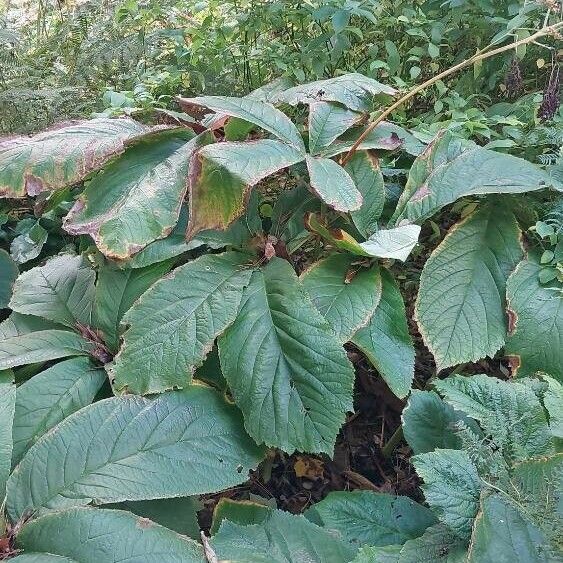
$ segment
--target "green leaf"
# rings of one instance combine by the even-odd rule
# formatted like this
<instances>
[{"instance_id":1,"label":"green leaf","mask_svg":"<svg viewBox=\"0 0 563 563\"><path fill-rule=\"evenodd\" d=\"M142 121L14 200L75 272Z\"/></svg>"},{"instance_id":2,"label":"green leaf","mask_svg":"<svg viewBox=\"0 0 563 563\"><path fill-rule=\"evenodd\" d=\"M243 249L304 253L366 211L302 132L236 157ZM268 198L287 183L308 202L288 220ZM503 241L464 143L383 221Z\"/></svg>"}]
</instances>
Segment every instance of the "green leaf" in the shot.
<instances>
[{"instance_id":1,"label":"green leaf","mask_svg":"<svg viewBox=\"0 0 563 563\"><path fill-rule=\"evenodd\" d=\"M143 268L129 269L119 269L113 266L109 262L105 262L99 270L96 291L93 324L103 332L105 344L115 352L119 348L120 322L124 315L144 292L154 283L169 271L172 265L170 261L164 261Z\"/></svg>"},{"instance_id":2,"label":"green leaf","mask_svg":"<svg viewBox=\"0 0 563 563\"><path fill-rule=\"evenodd\" d=\"M6 487L6 483L9 476L11 467L10 462L12 456L13 446L12 431L16 397L16 388L14 382L14 373L10 370L0 371L0 506L4 498Z\"/></svg>"},{"instance_id":3,"label":"green leaf","mask_svg":"<svg viewBox=\"0 0 563 563\"><path fill-rule=\"evenodd\" d=\"M483 148L470 141L455 138L452 133L446 132L439 135L417 159L411 168L408 180L392 220L397 224L406 219L412 222L420 222L429 217L446 205L464 196L497 193L519 193L543 189L554 184L548 173L527 161L510 155Z\"/></svg>"},{"instance_id":4,"label":"green leaf","mask_svg":"<svg viewBox=\"0 0 563 563\"><path fill-rule=\"evenodd\" d=\"M547 563L555 561L557 556L555 551L550 554L546 541L541 531L524 517L505 497L498 494L492 494L482 501L481 510L476 520L468 556L468 563L492 563L518 561L523 561L531 563Z\"/></svg>"},{"instance_id":5,"label":"green leaf","mask_svg":"<svg viewBox=\"0 0 563 563\"><path fill-rule=\"evenodd\" d=\"M356 265L353 257L342 254L333 254L326 258L315 263L301 275L301 280L315 306L333 328L342 344L348 342L357 331L368 323L379 303L382 291L382 285L379 267L375 265L368 269L360 265Z\"/></svg>"},{"instance_id":6,"label":"green leaf","mask_svg":"<svg viewBox=\"0 0 563 563\"><path fill-rule=\"evenodd\" d=\"M318 154L321 150L329 145L350 128L357 124L364 118L364 114L349 110L345 107L334 103L320 102L314 102L309 105L309 153L312 155Z\"/></svg>"},{"instance_id":7,"label":"green leaf","mask_svg":"<svg viewBox=\"0 0 563 563\"><path fill-rule=\"evenodd\" d=\"M278 447L289 453L295 451L331 453L346 412L352 409L353 370L344 350L327 322L314 307L305 293L289 263L279 258L274 258L261 270L255 271L245 292L236 320L219 339L219 353L224 375L228 382L235 402L243 412L246 430L259 443Z\"/></svg>"},{"instance_id":8,"label":"green leaf","mask_svg":"<svg viewBox=\"0 0 563 563\"><path fill-rule=\"evenodd\" d=\"M65 327L59 324L48 321L42 318L29 315L24 315L14 312L13 311L7 319L0 323L0 342L5 339L26 334L33 332L53 329L60 330L66 330Z\"/></svg>"},{"instance_id":9,"label":"green leaf","mask_svg":"<svg viewBox=\"0 0 563 563\"><path fill-rule=\"evenodd\" d=\"M200 540L200 531L197 513L203 506L196 497L180 497L178 498L158 499L152 500L131 502L126 501L113 506L108 504L106 508L112 507L116 509L125 510L149 520L185 536L198 540Z\"/></svg>"},{"instance_id":10,"label":"green leaf","mask_svg":"<svg viewBox=\"0 0 563 563\"><path fill-rule=\"evenodd\" d=\"M134 139L144 135L149 129L145 126L129 119L113 119L101 118L79 122L66 126L58 126L32 137L18 137L4 139L0 144L0 197L21 198L27 195L33 196L45 191L57 190L79 183L95 171L103 167L111 158L124 152L126 145Z\"/></svg>"},{"instance_id":11,"label":"green leaf","mask_svg":"<svg viewBox=\"0 0 563 563\"><path fill-rule=\"evenodd\" d=\"M417 455L412 458L415 469L424 482L422 486L426 501L441 521L447 525L462 538L469 538L473 521L478 511L480 494L482 485L476 468L466 451L443 449L438 449L434 451Z\"/></svg>"},{"instance_id":12,"label":"green leaf","mask_svg":"<svg viewBox=\"0 0 563 563\"><path fill-rule=\"evenodd\" d=\"M349 73L337 77L296 86L274 97L275 103L285 102L291 105L304 104L309 104L321 101L339 103L351 110L361 112L370 110L373 97L381 94L394 95L396 90L375 80L358 73Z\"/></svg>"},{"instance_id":13,"label":"green leaf","mask_svg":"<svg viewBox=\"0 0 563 563\"><path fill-rule=\"evenodd\" d=\"M431 255L423 268L415 311L415 316L425 343L435 357L438 371L451 366L467 362L474 362L487 356L492 357L504 345L507 326L505 315L505 300L506 280L521 258L523 252L520 242L520 232L514 215L508 210L500 206L486 205L467 217L451 229L443 241Z\"/></svg>"},{"instance_id":14,"label":"green leaf","mask_svg":"<svg viewBox=\"0 0 563 563\"><path fill-rule=\"evenodd\" d=\"M461 441L454 432L456 423L462 420L462 416L449 405L441 400L435 392L412 390L406 407L402 413L403 430L405 439L415 454L431 452L436 449L460 449Z\"/></svg>"},{"instance_id":15,"label":"green leaf","mask_svg":"<svg viewBox=\"0 0 563 563\"><path fill-rule=\"evenodd\" d=\"M215 535L223 521L227 520L232 523L239 524L245 526L253 524L261 524L266 520L272 511L271 507L251 501L234 501L228 498L223 497L219 501L214 510L213 515L213 522L210 531L211 535Z\"/></svg>"},{"instance_id":16,"label":"green leaf","mask_svg":"<svg viewBox=\"0 0 563 563\"><path fill-rule=\"evenodd\" d=\"M280 141L267 139L240 143L223 142L205 146L195 154L190 165L189 191L190 215L187 231L187 238L191 239L199 232L206 229L216 229L223 230L243 214L253 186L263 179L280 170L303 160L303 155L293 148Z\"/></svg>"},{"instance_id":17,"label":"green leaf","mask_svg":"<svg viewBox=\"0 0 563 563\"><path fill-rule=\"evenodd\" d=\"M303 515L295 515L280 511L275 509L262 524L245 526L227 521L222 523L218 532L211 540L212 546L220 560L228 560L249 563L302 563L306 561L321 561L325 563L340 563L351 560L354 553L353 548L323 529L310 522Z\"/></svg>"},{"instance_id":18,"label":"green leaf","mask_svg":"<svg viewBox=\"0 0 563 563\"><path fill-rule=\"evenodd\" d=\"M72 509L45 515L35 519L24 525L17 539L17 545L27 551L59 555L81 563L108 563L152 561L196 563L206 562L202 548L197 542L156 524L147 519L138 517L128 512L102 509L81 508Z\"/></svg>"},{"instance_id":19,"label":"green leaf","mask_svg":"<svg viewBox=\"0 0 563 563\"><path fill-rule=\"evenodd\" d=\"M359 547L363 545L380 546L395 544L402 544L406 541L417 537L423 534L427 527L436 523L436 519L431 511L407 497L364 491L332 492L324 499L309 509L317 516L325 529L337 531L355 547Z\"/></svg>"},{"instance_id":20,"label":"green leaf","mask_svg":"<svg viewBox=\"0 0 563 563\"><path fill-rule=\"evenodd\" d=\"M359 232L367 239L378 230L378 221L383 211L385 202L386 194L383 176L379 164L379 160L374 154L367 151L357 151L345 167L345 169L350 175L363 198L363 202L360 209L351 212L351 218Z\"/></svg>"},{"instance_id":21,"label":"green leaf","mask_svg":"<svg viewBox=\"0 0 563 563\"><path fill-rule=\"evenodd\" d=\"M11 560L14 563L78 563L76 560L61 556L45 553L26 553L17 556Z\"/></svg>"},{"instance_id":22,"label":"green leaf","mask_svg":"<svg viewBox=\"0 0 563 563\"><path fill-rule=\"evenodd\" d=\"M234 486L246 480L250 469L254 469L262 458L263 451L254 444L244 432L241 418L235 407L228 404L211 389L197 385L184 390L161 394L153 400L137 396L115 397L97 402L71 415L32 446L12 474L8 483L7 508L12 520L16 520L29 510L61 509L95 502L99 504L205 494Z\"/></svg>"},{"instance_id":23,"label":"green leaf","mask_svg":"<svg viewBox=\"0 0 563 563\"><path fill-rule=\"evenodd\" d=\"M244 268L248 258L240 253L229 252L219 255L205 255L176 269L151 287L124 316L123 323L129 326L124 334L122 347L110 369L115 390L120 393L129 392L144 394L159 392L176 387L186 387L191 381L193 372L203 361L217 337L235 320L245 286L250 282L251 270Z\"/></svg>"},{"instance_id":24,"label":"green leaf","mask_svg":"<svg viewBox=\"0 0 563 563\"><path fill-rule=\"evenodd\" d=\"M392 151L400 149L413 156L417 156L424 151L425 145L415 137L412 133L400 126L389 122L383 122L370 132L358 147L358 151L371 150L385 150ZM324 157L332 157L349 151L359 138L366 131L366 127L358 127L350 129L325 149L321 151Z\"/></svg>"},{"instance_id":25,"label":"green leaf","mask_svg":"<svg viewBox=\"0 0 563 563\"><path fill-rule=\"evenodd\" d=\"M543 404L549 415L549 424L552 435L563 440L563 386L557 380L545 375L541 378L546 382L548 387L543 396Z\"/></svg>"},{"instance_id":26,"label":"green leaf","mask_svg":"<svg viewBox=\"0 0 563 563\"><path fill-rule=\"evenodd\" d=\"M24 220L19 223L16 229L17 235L12 242L10 246L10 253L16 262L20 264L25 263L39 256L48 237L48 232L41 226L40 222L32 219L30 221Z\"/></svg>"},{"instance_id":27,"label":"green leaf","mask_svg":"<svg viewBox=\"0 0 563 563\"><path fill-rule=\"evenodd\" d=\"M401 293L391 274L387 270L381 269L382 283L382 295L378 306L367 326L359 330L352 339L352 343L362 351L378 371L394 394L401 398L405 397L409 392L414 376L414 367L415 353L412 341L408 329L405 307Z\"/></svg>"},{"instance_id":28,"label":"green leaf","mask_svg":"<svg viewBox=\"0 0 563 563\"><path fill-rule=\"evenodd\" d=\"M13 289L13 285L18 275L18 267L7 252L0 248L0 309L7 307L11 298Z\"/></svg>"},{"instance_id":29,"label":"green leaf","mask_svg":"<svg viewBox=\"0 0 563 563\"><path fill-rule=\"evenodd\" d=\"M179 218L181 205L188 187L188 176L191 156L199 148L213 141L213 137L209 132L192 139L187 129L157 132L145 137L127 150L120 158L109 165L90 182L65 219L63 228L72 235L85 234L91 235L100 251L107 256L116 259L127 259L154 241L165 237L171 232Z\"/></svg>"},{"instance_id":30,"label":"green leaf","mask_svg":"<svg viewBox=\"0 0 563 563\"><path fill-rule=\"evenodd\" d=\"M74 358L59 363L42 372L25 382L17 388L14 422L13 427L13 445L12 465L16 465L20 461L24 454L38 439L64 419L70 415L91 403L106 380L105 372L99 368L95 368L87 358Z\"/></svg>"},{"instance_id":31,"label":"green leaf","mask_svg":"<svg viewBox=\"0 0 563 563\"><path fill-rule=\"evenodd\" d=\"M90 325L91 321L94 296L95 273L83 256L61 255L52 258L45 264L22 273L16 281L10 307L18 313L38 316L73 328L79 323L83 325Z\"/></svg>"},{"instance_id":32,"label":"green leaf","mask_svg":"<svg viewBox=\"0 0 563 563\"><path fill-rule=\"evenodd\" d=\"M446 526L442 524L429 527L421 537L407 541L401 549L398 563L466 563L466 542L460 539L459 536Z\"/></svg>"},{"instance_id":33,"label":"green leaf","mask_svg":"<svg viewBox=\"0 0 563 563\"><path fill-rule=\"evenodd\" d=\"M41 330L7 338L0 340L0 370L6 369L28 364L52 360L69 356L89 355L93 349L93 345L77 334L66 330L49 329L51 330Z\"/></svg>"},{"instance_id":34,"label":"green leaf","mask_svg":"<svg viewBox=\"0 0 563 563\"><path fill-rule=\"evenodd\" d=\"M309 174L311 187L316 194L321 199L329 206L337 211L347 212L360 209L362 202L362 195L356 187L354 181L345 169L331 159L307 156L306 161Z\"/></svg>"},{"instance_id":35,"label":"green leaf","mask_svg":"<svg viewBox=\"0 0 563 563\"><path fill-rule=\"evenodd\" d=\"M239 118L249 122L273 134L279 139L301 153L305 154L305 147L299 131L293 123L286 115L269 103L255 98L242 98L222 96L204 96L192 98L178 98L180 105L187 104L208 108L216 112Z\"/></svg>"},{"instance_id":36,"label":"green leaf","mask_svg":"<svg viewBox=\"0 0 563 563\"><path fill-rule=\"evenodd\" d=\"M358 552L356 556L352 561L352 563L397 563L400 561L399 556L402 546L398 545L391 545L382 547L368 546L362 547Z\"/></svg>"},{"instance_id":37,"label":"green leaf","mask_svg":"<svg viewBox=\"0 0 563 563\"><path fill-rule=\"evenodd\" d=\"M535 256L531 255L520 263L507 282L507 296L509 316L511 320L505 350L506 354L512 358L513 375L524 376L542 372L553 375L559 382L563 383L561 367L563 363L563 297L559 289L542 286L539 282L538 275L541 268Z\"/></svg>"},{"instance_id":38,"label":"green leaf","mask_svg":"<svg viewBox=\"0 0 563 563\"><path fill-rule=\"evenodd\" d=\"M487 434L492 435L496 444L501 447L506 458L513 461L549 454L553 452L553 441L543 408L532 388L528 385L502 381L496 378L483 375L475 375L471 377L455 376L434 382L435 387L456 410L460 410L479 422Z\"/></svg>"}]
</instances>

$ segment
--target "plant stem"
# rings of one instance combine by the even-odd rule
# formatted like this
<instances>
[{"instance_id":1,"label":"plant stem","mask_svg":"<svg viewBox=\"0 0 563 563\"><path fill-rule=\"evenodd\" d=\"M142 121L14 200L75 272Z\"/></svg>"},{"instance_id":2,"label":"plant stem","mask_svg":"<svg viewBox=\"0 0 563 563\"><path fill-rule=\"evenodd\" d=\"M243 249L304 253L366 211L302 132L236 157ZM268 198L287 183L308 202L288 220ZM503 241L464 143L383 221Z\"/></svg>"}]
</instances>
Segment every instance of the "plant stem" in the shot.
<instances>
[{"instance_id":1,"label":"plant stem","mask_svg":"<svg viewBox=\"0 0 563 563\"><path fill-rule=\"evenodd\" d=\"M460 70L477 62L516 48L516 47L536 41L539 38L554 33L563 26L563 21L559 23L543 28L528 37L489 51L489 46L479 51L473 56L442 72L412 89L390 106L373 121L364 131L357 140L343 159L340 165L344 166L352 157L358 148L371 132L393 112L403 104L415 96L420 92L444 78L453 74Z\"/></svg>"},{"instance_id":2,"label":"plant stem","mask_svg":"<svg viewBox=\"0 0 563 563\"><path fill-rule=\"evenodd\" d=\"M382 453L383 457L387 459L390 458L396 446L402 441L403 437L403 428L401 424L393 434L382 449Z\"/></svg>"}]
</instances>

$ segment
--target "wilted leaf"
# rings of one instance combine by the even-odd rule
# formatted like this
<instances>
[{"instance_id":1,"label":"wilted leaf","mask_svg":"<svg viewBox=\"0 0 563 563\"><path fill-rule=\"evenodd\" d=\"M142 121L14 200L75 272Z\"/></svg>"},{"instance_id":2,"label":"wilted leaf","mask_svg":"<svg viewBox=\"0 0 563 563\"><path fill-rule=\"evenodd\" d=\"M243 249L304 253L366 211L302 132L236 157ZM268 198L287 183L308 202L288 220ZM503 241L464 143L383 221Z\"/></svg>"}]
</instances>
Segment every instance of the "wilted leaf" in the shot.
<instances>
[{"instance_id":1,"label":"wilted leaf","mask_svg":"<svg viewBox=\"0 0 563 563\"><path fill-rule=\"evenodd\" d=\"M407 497L364 491L332 492L324 499L314 505L310 510L321 521L324 528L328 530L336 530L355 547L359 547L363 545L380 546L399 544L422 535L426 528L436 523L436 519L431 511Z\"/></svg>"},{"instance_id":2,"label":"wilted leaf","mask_svg":"<svg viewBox=\"0 0 563 563\"><path fill-rule=\"evenodd\" d=\"M14 445L12 459L12 465L16 465L30 446L48 431L68 416L91 403L106 380L105 372L100 368L95 368L87 358L74 358L59 363L52 367L36 375L21 385L17 389L13 434Z\"/></svg>"},{"instance_id":3,"label":"wilted leaf","mask_svg":"<svg viewBox=\"0 0 563 563\"><path fill-rule=\"evenodd\" d=\"M305 452L332 452L337 434L348 410L352 409L353 370L341 345L327 322L313 306L288 262L279 258L273 258L266 267L253 273L249 286L245 290L236 320L219 339L219 352L224 375L228 382L235 401L243 412L246 430L259 443L278 447L289 453L298 450Z\"/></svg>"},{"instance_id":4,"label":"wilted leaf","mask_svg":"<svg viewBox=\"0 0 563 563\"><path fill-rule=\"evenodd\" d=\"M212 492L239 484L247 479L249 469L254 469L262 458L262 450L255 445L244 432L241 418L235 407L228 404L211 389L197 385L185 390L163 394L152 400L136 396L115 397L97 402L71 415L32 446L12 474L8 483L7 508L12 519L16 520L29 510L61 509L95 502L99 504L194 495Z\"/></svg>"},{"instance_id":5,"label":"wilted leaf","mask_svg":"<svg viewBox=\"0 0 563 563\"><path fill-rule=\"evenodd\" d=\"M21 274L14 284L14 292L9 306L18 313L38 316L74 328L78 322L84 325L90 325L91 321L94 292L95 273L83 256L62 255L49 259L45 265L34 268Z\"/></svg>"},{"instance_id":6,"label":"wilted leaf","mask_svg":"<svg viewBox=\"0 0 563 563\"><path fill-rule=\"evenodd\" d=\"M433 354L439 371L450 366L467 362L474 362L487 356L491 357L504 345L507 326L505 311L506 280L523 255L517 221L512 213L500 206L487 205L475 212L453 227L443 241L427 260L422 273L415 311L415 316L425 343Z\"/></svg>"},{"instance_id":7,"label":"wilted leaf","mask_svg":"<svg viewBox=\"0 0 563 563\"><path fill-rule=\"evenodd\" d=\"M148 132L148 127L129 119L114 119L100 118L57 127L31 137L8 138L0 141L0 197L21 198L27 195L36 195L43 191L57 190L73 185L83 180L91 173L101 168L114 156L123 153L128 143Z\"/></svg>"},{"instance_id":8,"label":"wilted leaf","mask_svg":"<svg viewBox=\"0 0 563 563\"><path fill-rule=\"evenodd\" d=\"M179 218L180 208L188 187L188 176L191 156L199 148L213 141L212 134L205 133L195 138L185 129L168 131L160 131L146 136L127 149L121 157L108 166L90 182L65 219L63 228L71 234L90 234L101 252L114 259L126 259L151 243L168 235L172 230Z\"/></svg>"},{"instance_id":9,"label":"wilted leaf","mask_svg":"<svg viewBox=\"0 0 563 563\"><path fill-rule=\"evenodd\" d=\"M138 517L128 512L104 509L74 508L69 510L48 514L33 520L23 527L17 538L18 546L29 552L46 554L45 563L57 563L59 559L51 560L52 554L64 557L59 563L65 563L69 561L84 563L110 563L152 561L194 563L202 563L206 561L200 544L146 519Z\"/></svg>"},{"instance_id":10,"label":"wilted leaf","mask_svg":"<svg viewBox=\"0 0 563 563\"><path fill-rule=\"evenodd\" d=\"M0 248L0 309L7 307L11 298L13 285L18 275L18 267L7 252Z\"/></svg>"},{"instance_id":11,"label":"wilted leaf","mask_svg":"<svg viewBox=\"0 0 563 563\"><path fill-rule=\"evenodd\" d=\"M212 539L212 546L220 560L243 561L247 563L303 563L307 561L321 561L325 563L340 563L351 560L355 550L345 542L307 520L304 516L291 514L274 509L261 524L246 526L227 521L223 521L217 533Z\"/></svg>"},{"instance_id":12,"label":"wilted leaf","mask_svg":"<svg viewBox=\"0 0 563 563\"><path fill-rule=\"evenodd\" d=\"M342 254L334 254L315 263L302 274L301 278L303 285L308 292L315 306L331 325L342 343L348 342L357 331L368 323L380 301L382 288L381 276L377 264L368 269L359 264L355 264L355 258Z\"/></svg>"},{"instance_id":13,"label":"wilted leaf","mask_svg":"<svg viewBox=\"0 0 563 563\"><path fill-rule=\"evenodd\" d=\"M192 98L178 98L180 105L187 104L208 108L216 112L239 118L249 122L273 134L279 139L304 155L305 147L299 131L290 119L282 112L269 103L260 99L247 97L242 98L222 96L204 96Z\"/></svg>"},{"instance_id":14,"label":"wilted leaf","mask_svg":"<svg viewBox=\"0 0 563 563\"><path fill-rule=\"evenodd\" d=\"M537 372L550 374L563 384L563 296L559 287L555 284L551 287L541 285L538 276L541 269L537 257L531 255L520 263L507 282L507 292L508 310L511 322L504 352L512 358L513 375L522 376L531 375Z\"/></svg>"},{"instance_id":15,"label":"wilted leaf","mask_svg":"<svg viewBox=\"0 0 563 563\"><path fill-rule=\"evenodd\" d=\"M251 188L261 180L280 170L303 160L303 154L281 141L264 139L242 143L218 143L204 147L193 156L190 168L189 190L190 196L190 208L187 238L191 239L199 232L206 229L225 229L234 221L243 214L250 195Z\"/></svg>"},{"instance_id":16,"label":"wilted leaf","mask_svg":"<svg viewBox=\"0 0 563 563\"><path fill-rule=\"evenodd\" d=\"M218 255L205 255L176 269L170 274L155 284L135 304L124 317L123 323L129 326L123 337L123 345L110 370L116 391L146 394L159 392L176 387L185 387L190 384L193 372L202 362L212 347L214 340L235 320L245 286L249 283L251 271L244 267L248 257L239 253L229 252Z\"/></svg>"},{"instance_id":17,"label":"wilted leaf","mask_svg":"<svg viewBox=\"0 0 563 563\"><path fill-rule=\"evenodd\" d=\"M415 352L408 328L405 307L401 293L391 274L387 270L381 269L382 283L382 296L374 314L368 324L353 336L352 341L365 355L378 371L392 391L399 397L405 397L409 392L414 376L414 366Z\"/></svg>"},{"instance_id":18,"label":"wilted leaf","mask_svg":"<svg viewBox=\"0 0 563 563\"><path fill-rule=\"evenodd\" d=\"M312 155L318 154L321 150L328 146L347 130L360 122L365 116L365 114L352 111L338 104L323 102L312 102L309 107L309 121L308 125L309 133L309 153Z\"/></svg>"},{"instance_id":19,"label":"wilted leaf","mask_svg":"<svg viewBox=\"0 0 563 563\"><path fill-rule=\"evenodd\" d=\"M483 148L471 141L455 138L452 133L447 132L438 136L417 159L411 168L406 186L400 199L393 219L396 225L406 219L412 222L420 222L429 217L446 205L464 196L497 193L520 193L542 189L554 184L549 174L530 162L510 155Z\"/></svg>"}]
</instances>

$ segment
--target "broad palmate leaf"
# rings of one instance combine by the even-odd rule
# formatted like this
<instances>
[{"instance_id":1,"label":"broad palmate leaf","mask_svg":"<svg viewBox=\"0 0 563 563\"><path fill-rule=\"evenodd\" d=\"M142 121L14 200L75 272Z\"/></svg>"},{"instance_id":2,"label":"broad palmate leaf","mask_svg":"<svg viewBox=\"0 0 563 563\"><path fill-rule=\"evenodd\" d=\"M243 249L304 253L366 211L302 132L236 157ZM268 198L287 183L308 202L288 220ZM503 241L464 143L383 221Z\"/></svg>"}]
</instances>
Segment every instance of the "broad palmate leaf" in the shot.
<instances>
[{"instance_id":1,"label":"broad palmate leaf","mask_svg":"<svg viewBox=\"0 0 563 563\"><path fill-rule=\"evenodd\" d=\"M404 302L398 286L389 271L381 269L382 283L382 295L379 303L373 315L366 326L360 329L353 337L351 341L362 351L378 371L392 391L399 397L405 397L410 389L414 375L415 350L409 333Z\"/></svg>"},{"instance_id":2,"label":"broad palmate leaf","mask_svg":"<svg viewBox=\"0 0 563 563\"><path fill-rule=\"evenodd\" d=\"M348 543L309 521L303 515L296 515L274 509L262 523L246 526L224 520L217 533L210 542L220 561L228 561L250 563L302 563L307 562L342 563L351 560L355 550Z\"/></svg>"},{"instance_id":3,"label":"broad palmate leaf","mask_svg":"<svg viewBox=\"0 0 563 563\"><path fill-rule=\"evenodd\" d=\"M57 127L31 137L19 137L0 140L0 197L19 198L73 185L83 180L91 173L101 168L113 157L124 152L127 144L150 131L147 127L130 119L114 119L100 118Z\"/></svg>"},{"instance_id":4,"label":"broad palmate leaf","mask_svg":"<svg viewBox=\"0 0 563 563\"><path fill-rule=\"evenodd\" d=\"M201 545L195 541L146 519L124 511L88 508L74 508L45 515L31 521L23 527L17 538L18 546L26 552L22 557L31 557L32 553L41 554L42 559L30 559L29 563L35 561L43 563L119 563L125 561L132 563L156 562L169 563L202 563L206 562ZM51 559L55 554L62 557ZM23 558L22 563L28 563Z\"/></svg>"},{"instance_id":5,"label":"broad palmate leaf","mask_svg":"<svg viewBox=\"0 0 563 563\"><path fill-rule=\"evenodd\" d=\"M144 394L159 392L176 387L185 387L191 382L193 371L201 364L212 347L214 340L235 320L245 286L249 283L251 271L245 267L248 257L240 253L229 252L219 255L205 255L178 268L150 288L125 315L123 321L129 327L124 334L122 347L110 370L116 392L130 392Z\"/></svg>"},{"instance_id":6,"label":"broad palmate leaf","mask_svg":"<svg viewBox=\"0 0 563 563\"><path fill-rule=\"evenodd\" d=\"M330 326L312 304L289 263L281 258L274 258L263 269L255 271L245 291L236 320L219 339L219 350L221 365L236 403L243 412L246 429L257 442L278 447L287 452L299 451L331 453L346 412L352 409L352 396L354 372L343 348Z\"/></svg>"},{"instance_id":7,"label":"broad palmate leaf","mask_svg":"<svg viewBox=\"0 0 563 563\"><path fill-rule=\"evenodd\" d=\"M439 371L450 366L466 362L474 362L487 356L491 357L504 345L507 326L505 311L506 280L521 259L523 252L520 242L520 233L514 214L501 206L486 205L453 227L443 241L431 255L423 268L415 311L415 316L425 343L433 354Z\"/></svg>"},{"instance_id":8,"label":"broad palmate leaf","mask_svg":"<svg viewBox=\"0 0 563 563\"><path fill-rule=\"evenodd\" d=\"M334 254L315 263L301 275L302 284L308 292L315 306L333 328L342 344L348 342L359 329L366 325L373 315L380 301L382 290L381 274L377 265L368 268L355 264L355 257L344 254Z\"/></svg>"},{"instance_id":9,"label":"broad palmate leaf","mask_svg":"<svg viewBox=\"0 0 563 563\"><path fill-rule=\"evenodd\" d=\"M439 135L417 159L411 168L406 186L400 198L393 220L398 224L405 219L414 222L420 222L429 217L446 205L463 196L498 193L519 193L542 189L554 185L559 189L563 189L561 185L555 184L549 174L537 166L523 159L506 154L483 148L471 141L455 138L452 133L446 132Z\"/></svg>"},{"instance_id":10,"label":"broad palmate leaf","mask_svg":"<svg viewBox=\"0 0 563 563\"><path fill-rule=\"evenodd\" d=\"M239 143L224 142L205 146L193 156L190 166L189 189L189 220L186 238L191 239L202 230L209 229L225 230L228 226L243 214L249 199L251 190L259 181L280 170L303 160L304 156L296 149L280 141L268 139Z\"/></svg>"},{"instance_id":11,"label":"broad palmate leaf","mask_svg":"<svg viewBox=\"0 0 563 563\"><path fill-rule=\"evenodd\" d=\"M13 444L12 465L16 465L32 444L66 417L91 403L106 380L106 376L104 370L93 365L88 358L79 357L63 361L35 376L17 387L17 391L13 429Z\"/></svg>"},{"instance_id":12,"label":"broad palmate leaf","mask_svg":"<svg viewBox=\"0 0 563 563\"><path fill-rule=\"evenodd\" d=\"M18 313L37 316L73 328L78 323L85 325L91 325L92 310L94 295L95 273L83 256L62 255L51 258L45 265L34 268L21 274L14 284L14 291L10 304L10 308Z\"/></svg>"},{"instance_id":13,"label":"broad palmate leaf","mask_svg":"<svg viewBox=\"0 0 563 563\"><path fill-rule=\"evenodd\" d=\"M563 384L563 295L560 287L555 283L541 286L538 276L542 268L537 256L531 255L520 263L507 282L507 296L510 324L505 351L510 357L514 375L532 375L538 371L551 375Z\"/></svg>"},{"instance_id":14,"label":"broad palmate leaf","mask_svg":"<svg viewBox=\"0 0 563 563\"><path fill-rule=\"evenodd\" d=\"M179 217L181 205L187 191L190 158L197 149L214 141L211 133L205 133L194 138L187 129L175 130L157 132L146 136L131 147L117 160L108 166L90 182L65 219L63 229L72 234L90 234L103 254L116 259L126 259L138 252L155 240L163 238L171 232Z\"/></svg>"},{"instance_id":15,"label":"broad palmate leaf","mask_svg":"<svg viewBox=\"0 0 563 563\"><path fill-rule=\"evenodd\" d=\"M115 397L97 402L71 415L32 446L12 474L8 483L7 509L14 522L29 510L61 509L93 502L100 504L134 500L177 497L208 493L234 486L246 480L250 469L254 469L262 458L263 453L244 432L240 415L235 407L227 403L211 389L197 385L184 390L161 394L153 400L137 396Z\"/></svg>"},{"instance_id":16,"label":"broad palmate leaf","mask_svg":"<svg viewBox=\"0 0 563 563\"><path fill-rule=\"evenodd\" d=\"M365 545L380 546L399 544L422 535L427 528L437 522L436 518L430 510L407 497L366 491L343 492L330 492L325 499L315 505L305 514L313 521L319 520L325 529L337 531L355 547Z\"/></svg>"}]
</instances>

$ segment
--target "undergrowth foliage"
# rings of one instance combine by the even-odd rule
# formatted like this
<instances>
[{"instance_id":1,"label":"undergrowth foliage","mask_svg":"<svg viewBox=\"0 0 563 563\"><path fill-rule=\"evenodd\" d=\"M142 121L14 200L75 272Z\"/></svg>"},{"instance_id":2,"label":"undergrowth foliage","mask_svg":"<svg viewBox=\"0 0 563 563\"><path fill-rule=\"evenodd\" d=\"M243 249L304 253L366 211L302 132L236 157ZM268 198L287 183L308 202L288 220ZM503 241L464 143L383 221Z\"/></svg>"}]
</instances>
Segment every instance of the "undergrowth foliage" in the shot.
<instances>
[{"instance_id":1,"label":"undergrowth foliage","mask_svg":"<svg viewBox=\"0 0 563 563\"><path fill-rule=\"evenodd\" d=\"M563 317L560 272L560 231L553 228L554 206L537 223L529 209L546 209L563 191L557 164L544 167L441 130L432 140L390 122L379 124L341 165L366 128L370 112L390 103L396 89L356 73L294 86L279 80L244 97L208 96L178 99L177 126L148 126L129 119L100 118L63 125L31 137L14 137L0 141L0 194L12 202L12 214L33 197L35 215L20 222L9 252L0 251L0 305L10 313L0 325L0 495L5 497L3 553L20 561L296 561L349 562L424 561L554 561L561 538L556 516L561 484ZM263 505L221 500L209 536L198 542L197 497L244 483L271 449L332 455L337 435L353 406L354 368L347 352L353 346L364 355L397 398L408 399L402 423L427 506L404 497L368 491L334 492L299 516ZM422 230L451 206L462 214L423 264L413 316L437 367L425 390L415 390L415 355L400 273L415 251ZM506 359L514 382L485 375L461 375L467 366L486 358ZM397 198L388 180L395 165L408 169L405 187ZM56 250L47 261L33 262L49 244ZM183 522L168 523L171 511L192 515Z\"/></svg>"}]
</instances>

